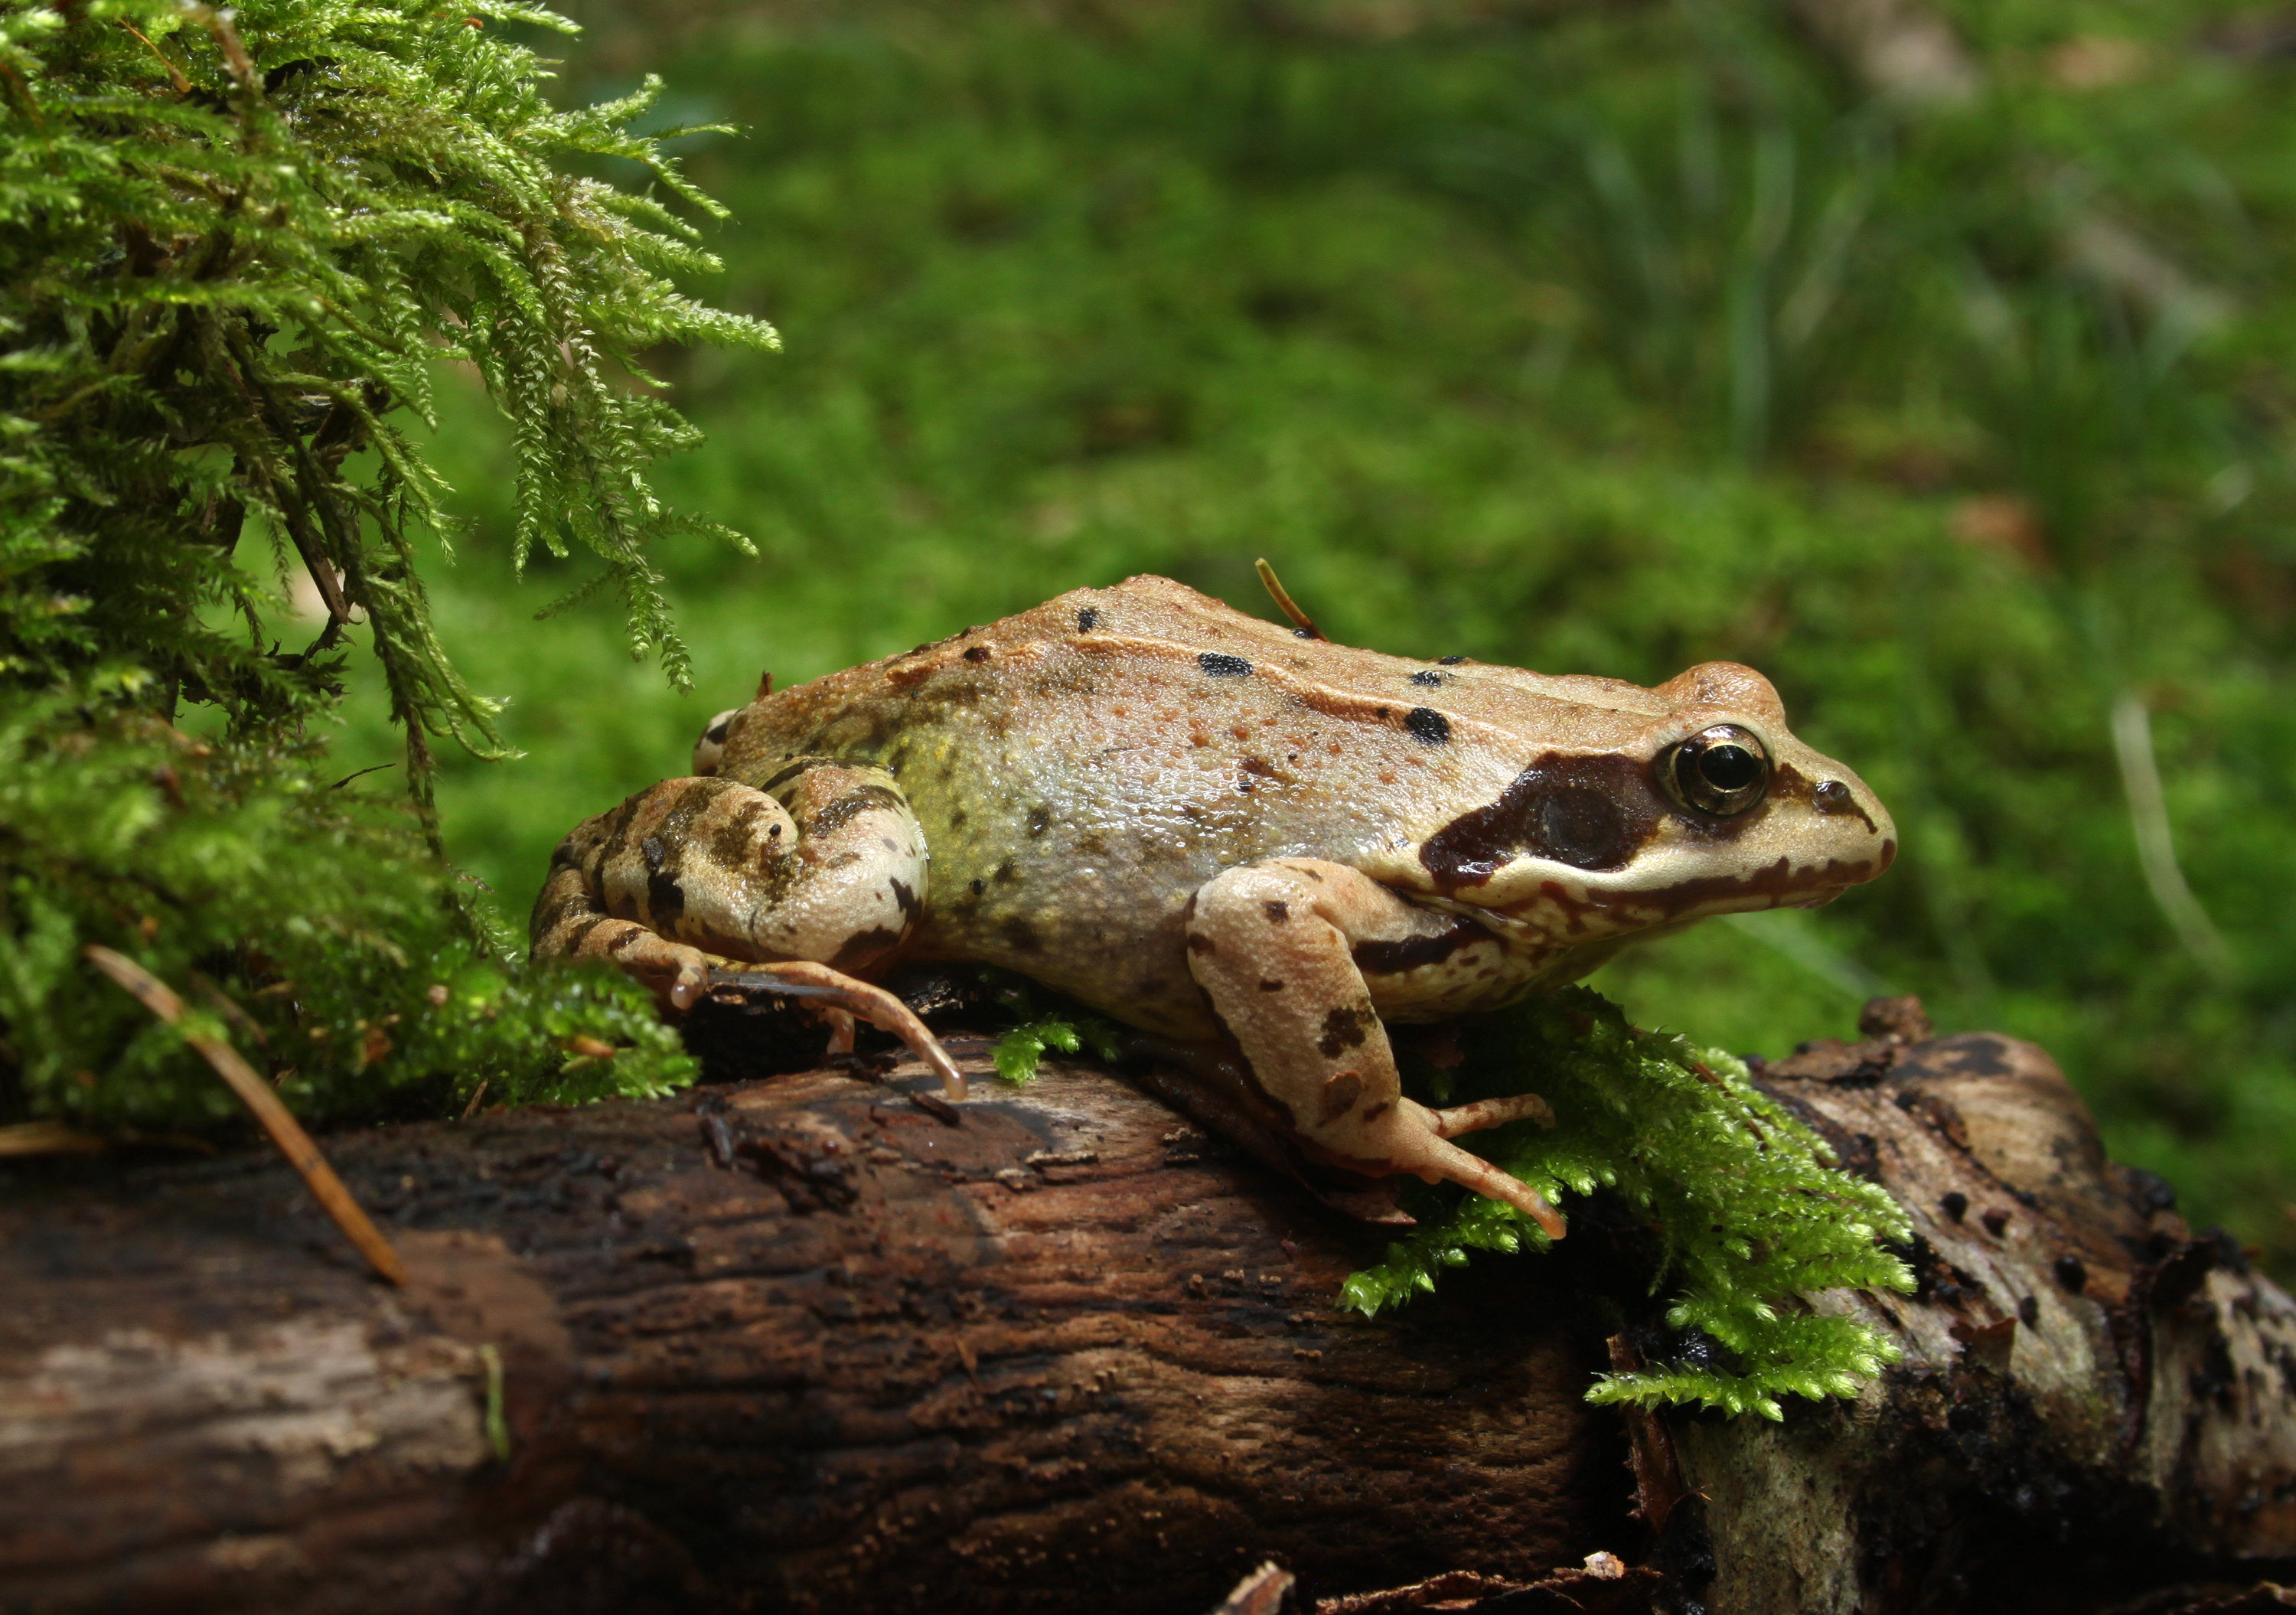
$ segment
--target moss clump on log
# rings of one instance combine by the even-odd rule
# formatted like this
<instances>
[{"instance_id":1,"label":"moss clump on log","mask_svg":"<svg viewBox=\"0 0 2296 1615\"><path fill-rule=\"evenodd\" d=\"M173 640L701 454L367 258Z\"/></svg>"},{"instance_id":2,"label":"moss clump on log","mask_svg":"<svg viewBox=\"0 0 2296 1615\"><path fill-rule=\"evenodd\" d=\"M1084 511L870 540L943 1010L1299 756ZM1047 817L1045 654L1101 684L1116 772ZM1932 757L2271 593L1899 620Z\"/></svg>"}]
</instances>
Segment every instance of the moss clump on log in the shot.
<instances>
[{"instance_id":1,"label":"moss clump on log","mask_svg":"<svg viewBox=\"0 0 2296 1615\"><path fill-rule=\"evenodd\" d=\"M1466 1059L1453 1070L1418 1073L1443 1104L1535 1089L1549 1100L1558 1119L1551 1130L1521 1122L1461 1140L1557 1203L1607 1189L1658 1237L1654 1284L1677 1287L1665 1323L1678 1334L1670 1359L1600 1377L1589 1396L1597 1402L1689 1402L1780 1418L1779 1395L1850 1396L1895 1356L1885 1337L1857 1318L1813 1307L1808 1298L1843 1288L1910 1291L1915 1279L1904 1262L1876 1242L1908 1239L1906 1215L1882 1188L1840 1171L1822 1139L1751 1083L1743 1062L1670 1035L1632 1028L1618 1007L1588 988L1574 988L1469 1024L1462 1041ZM1370 1316L1433 1287L1439 1270L1465 1264L1471 1252L1546 1249L1546 1235L1511 1207L1442 1185L1406 1199L1421 1226L1347 1284L1344 1299Z\"/></svg>"}]
</instances>

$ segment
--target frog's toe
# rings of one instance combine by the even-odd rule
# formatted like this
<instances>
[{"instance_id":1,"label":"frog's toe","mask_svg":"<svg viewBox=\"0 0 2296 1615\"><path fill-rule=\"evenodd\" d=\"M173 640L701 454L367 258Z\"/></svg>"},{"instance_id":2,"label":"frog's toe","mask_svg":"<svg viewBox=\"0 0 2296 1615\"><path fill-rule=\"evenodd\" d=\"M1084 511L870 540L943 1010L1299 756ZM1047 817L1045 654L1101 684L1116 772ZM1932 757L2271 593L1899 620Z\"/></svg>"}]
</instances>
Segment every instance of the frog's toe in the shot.
<instances>
[{"instance_id":1,"label":"frog's toe","mask_svg":"<svg viewBox=\"0 0 2296 1615\"><path fill-rule=\"evenodd\" d=\"M1438 1142L1432 1164L1445 1176L1477 1193L1505 1202L1531 1218L1553 1241L1564 1238L1568 1227L1561 1215L1546 1199L1519 1179L1486 1160L1456 1146Z\"/></svg>"},{"instance_id":2,"label":"frog's toe","mask_svg":"<svg viewBox=\"0 0 2296 1615\"><path fill-rule=\"evenodd\" d=\"M593 918L574 928L570 947L556 938L537 942L537 955L558 953L575 959L597 959L610 962L650 988L662 1006L680 1013L691 1008L708 988L709 955L692 946L670 940L633 921L616 918Z\"/></svg>"},{"instance_id":3,"label":"frog's toe","mask_svg":"<svg viewBox=\"0 0 2296 1615\"><path fill-rule=\"evenodd\" d=\"M682 950L693 956L689 959L679 959L668 988L667 996L670 1007L681 1013L691 1008L707 990L708 980L706 956L693 949Z\"/></svg>"},{"instance_id":4,"label":"frog's toe","mask_svg":"<svg viewBox=\"0 0 2296 1615\"><path fill-rule=\"evenodd\" d=\"M1431 1124L1439 1137L1446 1139L1519 1120L1531 1119L1543 1127L1554 1127L1555 1119L1552 1108L1538 1094L1525 1094L1478 1101L1466 1105L1430 1111Z\"/></svg>"},{"instance_id":5,"label":"frog's toe","mask_svg":"<svg viewBox=\"0 0 2296 1615\"><path fill-rule=\"evenodd\" d=\"M667 941L650 932L644 932L644 940L615 960L627 973L651 988L666 1008L681 1014L691 1009L709 989L709 956L691 946Z\"/></svg>"}]
</instances>

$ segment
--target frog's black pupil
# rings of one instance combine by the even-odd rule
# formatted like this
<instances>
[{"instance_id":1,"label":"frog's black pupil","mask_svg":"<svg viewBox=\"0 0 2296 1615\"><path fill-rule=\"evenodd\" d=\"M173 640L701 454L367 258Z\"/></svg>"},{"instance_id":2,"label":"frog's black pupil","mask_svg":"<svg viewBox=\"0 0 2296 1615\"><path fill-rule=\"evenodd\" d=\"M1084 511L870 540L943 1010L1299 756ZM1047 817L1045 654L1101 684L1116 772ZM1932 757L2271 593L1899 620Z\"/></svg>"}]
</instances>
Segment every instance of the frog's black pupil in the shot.
<instances>
[{"instance_id":1,"label":"frog's black pupil","mask_svg":"<svg viewBox=\"0 0 2296 1615\"><path fill-rule=\"evenodd\" d=\"M1734 792L1757 783L1760 775L1760 763L1747 748L1730 742L1708 747L1699 755L1698 763L1700 771L1708 783L1719 791Z\"/></svg>"}]
</instances>

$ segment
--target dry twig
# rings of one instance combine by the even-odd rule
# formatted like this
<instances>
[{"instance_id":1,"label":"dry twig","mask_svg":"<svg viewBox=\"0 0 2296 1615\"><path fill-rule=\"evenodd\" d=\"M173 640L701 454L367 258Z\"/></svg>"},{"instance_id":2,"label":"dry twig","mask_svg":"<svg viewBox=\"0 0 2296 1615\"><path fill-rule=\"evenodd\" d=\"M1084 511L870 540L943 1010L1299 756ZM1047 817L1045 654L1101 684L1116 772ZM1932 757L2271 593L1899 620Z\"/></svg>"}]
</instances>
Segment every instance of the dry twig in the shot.
<instances>
[{"instance_id":1,"label":"dry twig","mask_svg":"<svg viewBox=\"0 0 2296 1615\"><path fill-rule=\"evenodd\" d=\"M406 1270L396 1250L364 1211L312 1140L257 1072L230 1045L217 1039L187 1032L182 1035L252 1112L331 1217L381 1276L398 1286L406 1283ZM180 1027L184 1007L180 998L162 982L125 955L94 943L83 949L86 958L169 1027Z\"/></svg>"}]
</instances>

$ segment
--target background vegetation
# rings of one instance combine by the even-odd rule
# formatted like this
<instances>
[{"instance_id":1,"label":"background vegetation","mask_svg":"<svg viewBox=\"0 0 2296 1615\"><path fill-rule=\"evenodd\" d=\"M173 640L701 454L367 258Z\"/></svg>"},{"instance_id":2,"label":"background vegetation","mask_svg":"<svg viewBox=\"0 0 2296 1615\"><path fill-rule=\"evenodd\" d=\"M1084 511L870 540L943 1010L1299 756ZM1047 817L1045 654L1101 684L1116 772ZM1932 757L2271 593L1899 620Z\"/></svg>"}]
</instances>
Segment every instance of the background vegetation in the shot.
<instances>
[{"instance_id":1,"label":"background vegetation","mask_svg":"<svg viewBox=\"0 0 2296 1615\"><path fill-rule=\"evenodd\" d=\"M785 356L658 355L709 441L662 474L668 495L757 535L758 560L673 541L660 562L692 645L698 694L671 695L607 609L535 624L530 611L586 574L539 557L522 592L499 586L514 530L504 441L473 389L444 388L435 453L478 526L435 594L441 632L524 759L445 765L438 794L448 852L520 910L567 826L684 764L693 732L771 671L798 680L1133 570L1162 570L1265 614L1250 562L1264 552L1329 630L1351 643L1658 680L1709 656L1750 660L1780 684L1800 734L1858 767L1897 812L1906 854L1891 876L1823 912L1717 924L1623 960L1597 982L1647 1023L1752 1053L1846 1033L1866 991L1919 991L1946 1029L1998 1027L2050 1045L2096 1106L2114 1150L2176 1180L2190 1210L2296 1264L2296 764L2291 259L2296 242L2296 92L2284 27L2211 4L1969 0L1946 12L1986 86L1945 106L1882 98L1774 6L1272 0L1258 4L594 6L562 86L570 101L667 74L672 120L727 119L748 132L684 145L693 176L732 205L709 295L782 327ZM2148 714L2169 828L2199 913L2172 914L2146 876L2112 714ZM345 769L398 755L374 700L336 748Z\"/></svg>"}]
</instances>

